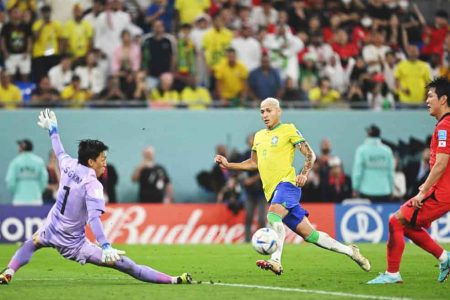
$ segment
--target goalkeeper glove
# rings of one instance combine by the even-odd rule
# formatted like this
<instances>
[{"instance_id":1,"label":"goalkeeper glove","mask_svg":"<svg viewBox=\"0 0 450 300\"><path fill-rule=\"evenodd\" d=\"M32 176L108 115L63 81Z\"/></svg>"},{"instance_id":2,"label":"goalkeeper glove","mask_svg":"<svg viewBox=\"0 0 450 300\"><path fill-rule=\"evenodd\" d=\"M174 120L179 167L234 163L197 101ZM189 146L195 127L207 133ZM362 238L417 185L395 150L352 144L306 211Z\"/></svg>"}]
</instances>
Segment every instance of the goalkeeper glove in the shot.
<instances>
[{"instance_id":1,"label":"goalkeeper glove","mask_svg":"<svg viewBox=\"0 0 450 300\"><path fill-rule=\"evenodd\" d=\"M105 263L113 263L121 259L121 257L120 256L125 254L125 251L123 251L116 249L112 248L111 244L107 243L106 243L102 245L102 262Z\"/></svg>"},{"instance_id":2,"label":"goalkeeper glove","mask_svg":"<svg viewBox=\"0 0 450 300\"><path fill-rule=\"evenodd\" d=\"M50 137L51 135L58 132L58 128L56 116L54 112L47 108L46 110L41 111L38 118L40 120L36 123L42 128L47 129L49 132Z\"/></svg>"}]
</instances>

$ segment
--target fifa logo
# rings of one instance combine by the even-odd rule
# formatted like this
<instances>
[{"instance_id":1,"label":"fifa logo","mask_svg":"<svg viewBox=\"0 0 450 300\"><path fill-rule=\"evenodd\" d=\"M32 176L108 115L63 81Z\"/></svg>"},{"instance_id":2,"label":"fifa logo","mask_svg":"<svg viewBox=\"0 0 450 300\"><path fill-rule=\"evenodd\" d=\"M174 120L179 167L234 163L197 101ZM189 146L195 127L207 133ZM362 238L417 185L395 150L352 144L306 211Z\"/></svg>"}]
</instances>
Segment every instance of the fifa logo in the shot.
<instances>
[{"instance_id":1,"label":"fifa logo","mask_svg":"<svg viewBox=\"0 0 450 300\"><path fill-rule=\"evenodd\" d=\"M367 242L376 243L380 242L383 236L383 232L384 228L382 219L379 213L370 206L365 206L359 205L349 209L344 215L340 224L340 228L344 242L356 242L365 241Z\"/></svg>"}]
</instances>

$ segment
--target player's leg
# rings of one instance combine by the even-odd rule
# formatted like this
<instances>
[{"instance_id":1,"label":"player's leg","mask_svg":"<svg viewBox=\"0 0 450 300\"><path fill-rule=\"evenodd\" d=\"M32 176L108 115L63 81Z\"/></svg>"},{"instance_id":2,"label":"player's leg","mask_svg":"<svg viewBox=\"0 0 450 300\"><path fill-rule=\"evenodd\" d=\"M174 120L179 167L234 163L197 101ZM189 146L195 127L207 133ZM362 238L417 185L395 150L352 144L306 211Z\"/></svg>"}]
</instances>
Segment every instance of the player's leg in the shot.
<instances>
[{"instance_id":1,"label":"player's leg","mask_svg":"<svg viewBox=\"0 0 450 300\"><path fill-rule=\"evenodd\" d=\"M102 253L102 249L91 243L86 242L82 249L80 252L80 257L77 259L82 263L87 262L99 266L112 268L127 274L141 281L153 283L166 284L184 284L193 282L191 276L187 273L183 273L182 275L173 277L144 265L139 265L129 258L125 256L122 256L121 260L117 261L113 264L106 264L101 261Z\"/></svg>"},{"instance_id":2,"label":"player's leg","mask_svg":"<svg viewBox=\"0 0 450 300\"><path fill-rule=\"evenodd\" d=\"M389 220L389 229L387 247L387 268L386 272L382 273L374 279L366 283L371 284L379 284L402 283L403 281L399 273L400 265L405 246L404 233L405 235L405 226L407 223L406 219L399 210L396 214L391 216Z\"/></svg>"},{"instance_id":3,"label":"player's leg","mask_svg":"<svg viewBox=\"0 0 450 300\"><path fill-rule=\"evenodd\" d=\"M410 219L409 226L405 226L405 235L410 239L418 246L434 256L440 263L440 273L438 277L438 282L443 282L448 278L450 271L450 261L448 252L441 247L437 242L433 240L429 234L424 228L428 228L434 220L438 219L450 211L450 204L438 200L446 196L443 195L435 194L430 194L431 199L424 202L422 208L413 214L412 219Z\"/></svg>"},{"instance_id":4,"label":"player's leg","mask_svg":"<svg viewBox=\"0 0 450 300\"><path fill-rule=\"evenodd\" d=\"M36 233L33 238L24 242L20 248L19 248L11 259L7 267L0 272L0 284L8 284L12 279L15 273L18 269L27 264L30 260L35 251L36 251L43 246L39 244L38 233Z\"/></svg>"},{"instance_id":5,"label":"player's leg","mask_svg":"<svg viewBox=\"0 0 450 300\"><path fill-rule=\"evenodd\" d=\"M440 264L440 273L438 279L439 282L444 282L448 278L450 270L450 261L449 257L448 252L443 249L440 245L433 240L427 231L423 228L419 228L405 227L405 235L411 240L418 246L431 254L439 260Z\"/></svg>"},{"instance_id":6,"label":"player's leg","mask_svg":"<svg viewBox=\"0 0 450 300\"><path fill-rule=\"evenodd\" d=\"M337 241L324 232L320 231L314 229L309 220L308 217L304 216L301 222L296 226L295 231L298 234L303 237L306 242L312 243L322 248L329 250L349 256L353 260L365 271L370 271L371 266L369 261L360 253L358 247L351 245L352 246L345 245Z\"/></svg>"},{"instance_id":7,"label":"player's leg","mask_svg":"<svg viewBox=\"0 0 450 300\"><path fill-rule=\"evenodd\" d=\"M261 268L266 270L270 270L277 275L281 275L283 273L283 269L281 263L281 259L285 237L286 236L285 231L284 225L282 219L288 214L288 210L280 204L272 203L269 208L267 219L270 227L274 229L278 236L278 246L276 251L274 252L269 260L259 260L256 262L257 266Z\"/></svg>"}]
</instances>

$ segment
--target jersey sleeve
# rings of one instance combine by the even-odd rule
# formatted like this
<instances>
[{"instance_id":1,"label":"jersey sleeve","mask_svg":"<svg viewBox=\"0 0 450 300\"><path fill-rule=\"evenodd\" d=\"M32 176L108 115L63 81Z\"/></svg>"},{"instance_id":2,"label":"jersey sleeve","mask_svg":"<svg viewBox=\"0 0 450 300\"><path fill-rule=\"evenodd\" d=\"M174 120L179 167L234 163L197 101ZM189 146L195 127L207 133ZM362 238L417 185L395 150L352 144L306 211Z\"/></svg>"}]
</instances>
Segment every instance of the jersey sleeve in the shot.
<instances>
[{"instance_id":1,"label":"jersey sleeve","mask_svg":"<svg viewBox=\"0 0 450 300\"><path fill-rule=\"evenodd\" d=\"M59 133L55 133L51 135L52 148L58 160L58 163L61 170L65 168L67 164L71 159L70 155L68 155L65 151L60 139Z\"/></svg>"},{"instance_id":2,"label":"jersey sleeve","mask_svg":"<svg viewBox=\"0 0 450 300\"><path fill-rule=\"evenodd\" d=\"M259 135L257 134L256 133L254 139L253 143L252 148L251 150L255 152L257 151L257 147L256 146L258 142L259 144Z\"/></svg>"},{"instance_id":3,"label":"jersey sleeve","mask_svg":"<svg viewBox=\"0 0 450 300\"><path fill-rule=\"evenodd\" d=\"M304 137L302 135L299 131L295 126L296 125L291 124L290 126L289 133L289 140L291 144L295 146L301 142L305 141Z\"/></svg>"},{"instance_id":4,"label":"jersey sleeve","mask_svg":"<svg viewBox=\"0 0 450 300\"><path fill-rule=\"evenodd\" d=\"M450 154L450 143L449 139L450 129L450 124L446 123L442 124L438 124L436 128L435 134L437 135L437 141L436 153L441 153Z\"/></svg>"},{"instance_id":5,"label":"jersey sleeve","mask_svg":"<svg viewBox=\"0 0 450 300\"><path fill-rule=\"evenodd\" d=\"M99 216L104 213L105 209L105 203L103 193L103 187L101 183L97 180L93 180L87 183L86 188L86 204L88 213L88 217L89 221Z\"/></svg>"}]
</instances>

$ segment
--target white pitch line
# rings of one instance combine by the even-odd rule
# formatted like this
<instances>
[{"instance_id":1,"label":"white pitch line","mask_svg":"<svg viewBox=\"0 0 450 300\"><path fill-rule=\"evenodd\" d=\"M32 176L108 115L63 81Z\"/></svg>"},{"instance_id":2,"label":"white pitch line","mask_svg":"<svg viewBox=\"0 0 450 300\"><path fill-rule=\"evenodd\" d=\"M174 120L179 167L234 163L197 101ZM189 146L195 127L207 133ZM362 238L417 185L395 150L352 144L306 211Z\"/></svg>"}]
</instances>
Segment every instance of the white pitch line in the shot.
<instances>
[{"instance_id":1,"label":"white pitch line","mask_svg":"<svg viewBox=\"0 0 450 300\"><path fill-rule=\"evenodd\" d=\"M210 285L231 287L242 288L252 288L277 291L292 292L315 294L325 295L332 296L364 299L385 300L413 300L410 298L390 297L382 296L359 294L318 290L313 290L297 288L278 287L272 286L253 285L243 284L239 284L216 282L211 282L207 281L201 282L197 282L193 282L194 285L199 283L204 284ZM61 278L18 278L13 281L61 281ZM113 277L101 278L90 278L95 281L99 281L124 280L134 281L137 279L130 278ZM86 279L80 278L65 278L62 280L69 281L83 281Z\"/></svg>"},{"instance_id":2,"label":"white pitch line","mask_svg":"<svg viewBox=\"0 0 450 300\"><path fill-rule=\"evenodd\" d=\"M289 292L294 292L314 294L329 295L331 296L348 297L366 299L391 300L411 300L411 298L407 298L391 297L371 295L357 294L347 293L341 292L337 292L318 290L313 290L297 288L293 288L279 287L270 286L252 285L242 284L222 283L202 282L202 284L208 284L213 285L234 287L243 288L254 288L259 289L280 291Z\"/></svg>"}]
</instances>

